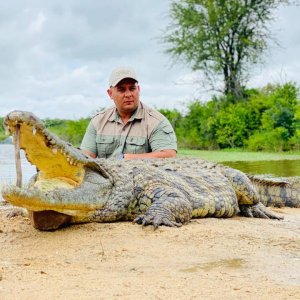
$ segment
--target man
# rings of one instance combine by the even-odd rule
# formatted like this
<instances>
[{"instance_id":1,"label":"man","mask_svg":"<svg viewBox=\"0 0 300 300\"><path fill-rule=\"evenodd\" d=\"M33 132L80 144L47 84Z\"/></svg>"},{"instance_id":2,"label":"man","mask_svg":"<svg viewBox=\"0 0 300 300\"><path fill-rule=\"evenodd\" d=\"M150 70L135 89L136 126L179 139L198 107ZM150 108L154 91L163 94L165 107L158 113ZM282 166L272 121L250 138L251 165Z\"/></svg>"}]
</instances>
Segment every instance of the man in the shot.
<instances>
[{"instance_id":1,"label":"man","mask_svg":"<svg viewBox=\"0 0 300 300\"><path fill-rule=\"evenodd\" d=\"M107 92L112 101L114 101L115 106L97 114L91 121L87 129L82 142L81 147L84 153L94 158L105 158L114 157L120 159L155 158L162 158L175 157L177 149L176 137L173 129L169 121L161 114L157 111L144 105L140 100L140 88L136 74L133 69L120 67L113 70L109 79L109 88Z\"/></svg>"}]
</instances>

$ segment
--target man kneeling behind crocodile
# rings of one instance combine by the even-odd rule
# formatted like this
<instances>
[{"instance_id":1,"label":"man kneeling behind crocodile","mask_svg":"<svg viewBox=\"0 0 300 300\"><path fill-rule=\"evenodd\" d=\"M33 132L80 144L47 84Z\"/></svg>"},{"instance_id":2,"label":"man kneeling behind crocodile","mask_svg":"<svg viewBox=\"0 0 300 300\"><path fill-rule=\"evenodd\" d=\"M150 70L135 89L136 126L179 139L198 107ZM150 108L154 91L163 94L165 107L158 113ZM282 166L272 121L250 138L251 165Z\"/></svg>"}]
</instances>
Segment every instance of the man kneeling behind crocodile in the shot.
<instances>
[{"instance_id":1,"label":"man kneeling behind crocodile","mask_svg":"<svg viewBox=\"0 0 300 300\"><path fill-rule=\"evenodd\" d=\"M175 157L177 148L176 137L173 129L170 123L162 114L140 102L140 88L135 71L129 68L120 67L113 70L109 79L109 87L107 91L108 95L114 102L115 106L97 114L91 121L87 129L82 142L81 147L84 153L94 158L104 158L115 157L120 159L163 158Z\"/></svg>"}]
</instances>

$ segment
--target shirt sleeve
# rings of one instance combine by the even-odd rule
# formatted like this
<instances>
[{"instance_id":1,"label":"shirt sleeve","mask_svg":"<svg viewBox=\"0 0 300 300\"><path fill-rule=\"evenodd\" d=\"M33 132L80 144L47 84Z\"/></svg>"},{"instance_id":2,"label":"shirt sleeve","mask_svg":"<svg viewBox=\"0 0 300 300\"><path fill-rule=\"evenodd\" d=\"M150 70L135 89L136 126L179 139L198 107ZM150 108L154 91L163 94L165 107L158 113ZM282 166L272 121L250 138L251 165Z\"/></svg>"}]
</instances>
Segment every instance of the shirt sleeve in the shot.
<instances>
[{"instance_id":1,"label":"shirt sleeve","mask_svg":"<svg viewBox=\"0 0 300 300\"><path fill-rule=\"evenodd\" d=\"M96 137L97 133L95 128L91 121L88 126L87 128L81 144L80 149L92 151L90 152L94 153L97 157L97 150Z\"/></svg>"},{"instance_id":2,"label":"shirt sleeve","mask_svg":"<svg viewBox=\"0 0 300 300\"><path fill-rule=\"evenodd\" d=\"M152 151L158 151L162 150L171 149L177 151L177 141L175 133L170 123L167 119L162 120L158 125L152 132L149 139L150 146Z\"/></svg>"}]
</instances>

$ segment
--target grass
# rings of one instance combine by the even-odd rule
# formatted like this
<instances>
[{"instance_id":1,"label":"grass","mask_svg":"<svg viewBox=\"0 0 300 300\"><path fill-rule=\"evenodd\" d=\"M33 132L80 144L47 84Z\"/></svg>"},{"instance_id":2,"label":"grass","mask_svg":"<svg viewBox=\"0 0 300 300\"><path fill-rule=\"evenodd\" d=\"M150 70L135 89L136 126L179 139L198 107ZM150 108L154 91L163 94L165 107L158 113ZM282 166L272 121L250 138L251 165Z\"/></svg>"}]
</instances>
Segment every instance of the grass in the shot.
<instances>
[{"instance_id":1,"label":"grass","mask_svg":"<svg viewBox=\"0 0 300 300\"><path fill-rule=\"evenodd\" d=\"M185 157L200 158L205 159L211 161L219 162L234 161L258 161L291 160L300 160L300 152L282 152L278 153L260 152L249 152L238 149L234 149L214 151L199 150L179 149L178 154L179 157Z\"/></svg>"}]
</instances>

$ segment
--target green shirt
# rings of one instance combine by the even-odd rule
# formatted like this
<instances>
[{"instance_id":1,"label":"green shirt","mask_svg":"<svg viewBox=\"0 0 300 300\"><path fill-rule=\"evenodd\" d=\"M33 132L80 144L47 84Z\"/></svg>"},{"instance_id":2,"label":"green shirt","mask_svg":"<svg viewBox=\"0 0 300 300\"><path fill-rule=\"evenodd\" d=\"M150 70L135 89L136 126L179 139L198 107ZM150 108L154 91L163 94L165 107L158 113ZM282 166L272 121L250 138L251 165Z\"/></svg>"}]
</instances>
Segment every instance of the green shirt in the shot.
<instances>
[{"instance_id":1,"label":"green shirt","mask_svg":"<svg viewBox=\"0 0 300 300\"><path fill-rule=\"evenodd\" d=\"M146 153L169 149L177 150L177 145L176 136L170 122L159 112L140 103L137 109L127 123L123 124L115 107L106 110L97 114L90 122L87 129L81 144L81 149L85 149L90 151L100 158L108 158L123 153Z\"/></svg>"}]
</instances>

